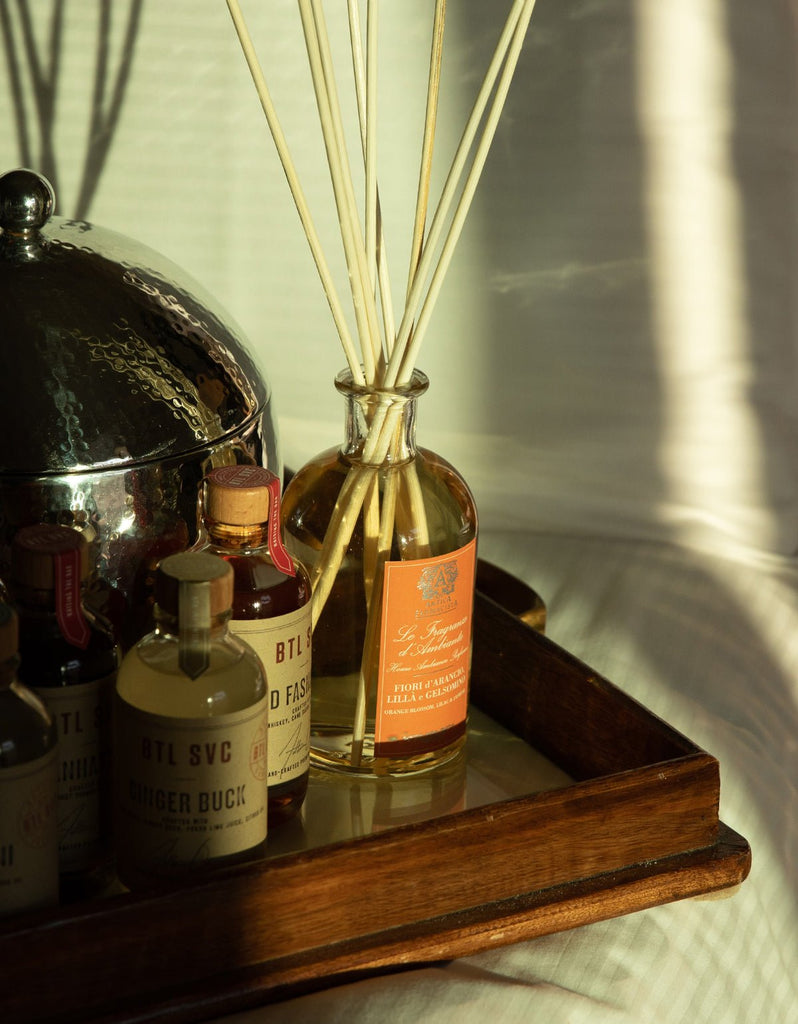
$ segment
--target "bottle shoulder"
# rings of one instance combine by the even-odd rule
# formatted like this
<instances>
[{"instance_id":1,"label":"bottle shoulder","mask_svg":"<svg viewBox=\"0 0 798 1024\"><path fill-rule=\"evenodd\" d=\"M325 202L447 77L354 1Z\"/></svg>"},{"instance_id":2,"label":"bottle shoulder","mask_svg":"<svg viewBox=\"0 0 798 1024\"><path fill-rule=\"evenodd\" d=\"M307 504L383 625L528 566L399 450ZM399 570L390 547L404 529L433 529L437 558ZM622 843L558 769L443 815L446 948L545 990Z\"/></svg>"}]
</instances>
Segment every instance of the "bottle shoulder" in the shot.
<instances>
[{"instance_id":1,"label":"bottle shoulder","mask_svg":"<svg viewBox=\"0 0 798 1024\"><path fill-rule=\"evenodd\" d=\"M311 597L310 579L307 571L302 563L294 558L295 573L292 577L276 567L265 549L242 550L233 552L211 546L205 550L216 553L231 565L234 574L233 593L233 619L270 618L292 612L308 604Z\"/></svg>"},{"instance_id":2,"label":"bottle shoulder","mask_svg":"<svg viewBox=\"0 0 798 1024\"><path fill-rule=\"evenodd\" d=\"M89 640L86 648L80 648L69 643L63 636L54 613L44 614L21 610L19 616L19 649L21 662L18 676L29 686L42 687L65 686L88 682L114 674L119 664L119 650L112 633L88 616Z\"/></svg>"},{"instance_id":3,"label":"bottle shoulder","mask_svg":"<svg viewBox=\"0 0 798 1024\"><path fill-rule=\"evenodd\" d=\"M186 718L207 718L245 710L263 699L267 693L266 679L261 662L249 646L230 633L210 643L208 668L194 680L181 669L179 662L179 645L176 637L160 635L156 632L148 635L127 652L120 667L116 683L116 691L123 700L142 711L158 715Z\"/></svg>"},{"instance_id":4,"label":"bottle shoulder","mask_svg":"<svg viewBox=\"0 0 798 1024\"><path fill-rule=\"evenodd\" d=\"M463 547L478 535L478 518L476 502L465 480L452 464L431 450L419 447L413 460L378 470L376 476L380 492L384 493L391 476L397 484L395 532L400 548L411 550L421 542L432 555L442 554ZM342 488L353 463L339 452L333 457L329 452L305 465L290 481L283 498L283 524L287 544L292 553L312 564L317 557ZM363 513L361 509L353 530L351 545L358 547L363 543ZM398 547L393 557L400 557Z\"/></svg>"}]
</instances>

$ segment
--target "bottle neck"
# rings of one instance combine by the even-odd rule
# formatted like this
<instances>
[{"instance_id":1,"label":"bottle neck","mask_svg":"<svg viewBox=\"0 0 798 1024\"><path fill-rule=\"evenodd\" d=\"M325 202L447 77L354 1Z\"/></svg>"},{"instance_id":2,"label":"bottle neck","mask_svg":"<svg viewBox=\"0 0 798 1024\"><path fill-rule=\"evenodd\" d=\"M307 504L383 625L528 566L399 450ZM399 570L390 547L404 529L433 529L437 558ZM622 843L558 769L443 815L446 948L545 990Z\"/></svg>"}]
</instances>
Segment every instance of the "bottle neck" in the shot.
<instances>
[{"instance_id":1,"label":"bottle neck","mask_svg":"<svg viewBox=\"0 0 798 1024\"><path fill-rule=\"evenodd\" d=\"M13 599L16 606L23 611L29 611L41 614L56 614L56 590L48 588L36 588L16 582L13 587ZM84 586L80 587L80 601L83 606Z\"/></svg>"},{"instance_id":2,"label":"bottle neck","mask_svg":"<svg viewBox=\"0 0 798 1024\"><path fill-rule=\"evenodd\" d=\"M106 634L112 643L111 632L98 622L97 617L84 601L85 585L81 584L80 589L71 596L49 588L36 588L28 586L15 586L13 590L13 600L20 618L21 627L25 628L28 644L38 642L34 639L39 633L54 638L57 632L68 645L84 651L99 634Z\"/></svg>"},{"instance_id":3,"label":"bottle neck","mask_svg":"<svg viewBox=\"0 0 798 1024\"><path fill-rule=\"evenodd\" d=\"M154 613L155 627L156 634L172 639L179 640L181 635L181 626L178 616L168 612L156 604ZM228 632L228 625L232 612L228 610L218 615L211 616L207 632L214 639L226 636Z\"/></svg>"},{"instance_id":4,"label":"bottle neck","mask_svg":"<svg viewBox=\"0 0 798 1024\"><path fill-rule=\"evenodd\" d=\"M267 547L268 543L268 523L241 525L227 524L206 519L205 524L208 540L213 547L232 552L248 549Z\"/></svg>"},{"instance_id":5,"label":"bottle neck","mask_svg":"<svg viewBox=\"0 0 798 1024\"><path fill-rule=\"evenodd\" d=\"M213 645L226 641L228 634L227 624L231 615L230 608L220 614L210 616L205 623L194 622L187 625L176 617L158 609L156 613L156 634L169 639L177 645L177 658L179 667L184 674L193 680L199 678L211 665Z\"/></svg>"},{"instance_id":6,"label":"bottle neck","mask_svg":"<svg viewBox=\"0 0 798 1024\"><path fill-rule=\"evenodd\" d=\"M349 461L372 465L401 465L414 459L416 454L416 413L417 399L428 388L427 378L417 371L408 385L395 388L368 387L354 384L350 373L346 371L336 377L335 386L345 398L345 437L342 453Z\"/></svg>"}]
</instances>

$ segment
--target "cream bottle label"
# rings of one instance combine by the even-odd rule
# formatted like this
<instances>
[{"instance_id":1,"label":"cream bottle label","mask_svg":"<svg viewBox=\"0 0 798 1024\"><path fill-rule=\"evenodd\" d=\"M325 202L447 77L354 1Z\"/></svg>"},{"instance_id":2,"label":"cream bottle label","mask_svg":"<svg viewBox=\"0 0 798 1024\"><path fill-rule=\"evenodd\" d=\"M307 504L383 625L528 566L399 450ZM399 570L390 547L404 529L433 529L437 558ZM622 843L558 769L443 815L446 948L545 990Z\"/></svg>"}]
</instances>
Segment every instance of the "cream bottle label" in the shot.
<instances>
[{"instance_id":1,"label":"cream bottle label","mask_svg":"<svg viewBox=\"0 0 798 1024\"><path fill-rule=\"evenodd\" d=\"M20 765L0 769L0 915L57 904L59 886L56 812L57 754L54 749L42 758Z\"/></svg>"},{"instance_id":2,"label":"cream bottle label","mask_svg":"<svg viewBox=\"0 0 798 1024\"><path fill-rule=\"evenodd\" d=\"M46 703L56 723L58 734L58 800L57 809L60 867L62 872L86 870L96 864L103 847L105 826L104 811L101 802L105 797L106 774L109 768L107 731L109 727L110 700L115 676L111 675L97 680L65 687L35 688L37 693Z\"/></svg>"},{"instance_id":3,"label":"cream bottle label","mask_svg":"<svg viewBox=\"0 0 798 1024\"><path fill-rule=\"evenodd\" d=\"M126 859L142 870L166 870L244 852L264 842L267 832L267 758L268 702L267 697L243 711L204 719L170 717L144 712L127 703L117 692L115 710L116 791L117 811L116 840Z\"/></svg>"},{"instance_id":4,"label":"cream bottle label","mask_svg":"<svg viewBox=\"0 0 798 1024\"><path fill-rule=\"evenodd\" d=\"M265 669L269 693L269 727L268 782L271 787L299 777L309 769L311 691L310 686L311 660L311 605L308 601L302 608L286 614L266 619L230 621L230 629L253 648L258 655Z\"/></svg>"},{"instance_id":5,"label":"cream bottle label","mask_svg":"<svg viewBox=\"0 0 798 1024\"><path fill-rule=\"evenodd\" d=\"M476 564L476 543L475 539L459 550L431 558L406 561L390 561L385 563L375 733L375 745L388 744L439 733L465 722L467 714L470 670L473 602Z\"/></svg>"}]
</instances>

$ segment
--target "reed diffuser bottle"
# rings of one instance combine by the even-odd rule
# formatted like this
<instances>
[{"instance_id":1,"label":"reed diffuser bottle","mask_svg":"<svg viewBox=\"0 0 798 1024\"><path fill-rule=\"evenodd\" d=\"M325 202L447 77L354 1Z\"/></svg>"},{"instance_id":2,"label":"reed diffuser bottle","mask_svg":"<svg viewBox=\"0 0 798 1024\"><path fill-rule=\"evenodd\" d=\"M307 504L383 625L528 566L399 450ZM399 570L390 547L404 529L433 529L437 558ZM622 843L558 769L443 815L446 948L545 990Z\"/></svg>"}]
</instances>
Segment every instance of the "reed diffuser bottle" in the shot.
<instances>
[{"instance_id":1,"label":"reed diffuser bottle","mask_svg":"<svg viewBox=\"0 0 798 1024\"><path fill-rule=\"evenodd\" d=\"M414 446L415 405L428 380L417 369L418 354L480 178L523 45L536 0L514 0L503 27L439 194L434 193L433 157L444 46L445 4L436 2L431 20L430 59L416 201L409 220L410 258L402 305L394 302L378 180L379 34L375 17L361 30L356 4L350 6L351 74L359 132L346 133L334 57L324 18L302 3L299 11L346 264L354 324L347 317L239 3L229 0L229 9L330 308L348 368L335 382L347 399L347 436L344 448L324 453L297 473L283 496L285 544L311 572L313 616L311 758L317 765L363 775L412 773L453 759L462 747L466 729L477 525L473 499L459 474L442 458ZM362 161L364 208L361 215L352 167Z\"/></svg>"},{"instance_id":2,"label":"reed diffuser bottle","mask_svg":"<svg viewBox=\"0 0 798 1024\"><path fill-rule=\"evenodd\" d=\"M308 787L311 696L311 593L308 572L288 554L282 542L280 516L280 479L266 469L255 465L236 465L211 470L203 484L204 549L221 557L233 568L234 578L231 631L246 641L258 654L266 670L270 705L269 732L269 828L295 816L302 806Z\"/></svg>"},{"instance_id":3,"label":"reed diffuser bottle","mask_svg":"<svg viewBox=\"0 0 798 1024\"><path fill-rule=\"evenodd\" d=\"M116 840L118 877L132 889L162 877L182 878L212 867L254 857L264 848L267 834L267 756L268 700L264 670L255 652L228 631L233 591L233 568L220 558L205 552L186 552L167 557L158 568L155 584L156 629L127 652L118 675L114 722L116 765Z\"/></svg>"},{"instance_id":4,"label":"reed diffuser bottle","mask_svg":"<svg viewBox=\"0 0 798 1024\"><path fill-rule=\"evenodd\" d=\"M416 404L429 385L426 376L417 370L408 385L387 389L354 384L347 370L335 382L346 403L345 444L319 455L300 470L290 482L283 497L284 536L288 549L312 571L314 620L312 666L311 759L319 767L363 775L398 775L426 770L451 760L462 750L466 734L478 517L472 495L461 476L447 461L415 444Z\"/></svg>"}]
</instances>

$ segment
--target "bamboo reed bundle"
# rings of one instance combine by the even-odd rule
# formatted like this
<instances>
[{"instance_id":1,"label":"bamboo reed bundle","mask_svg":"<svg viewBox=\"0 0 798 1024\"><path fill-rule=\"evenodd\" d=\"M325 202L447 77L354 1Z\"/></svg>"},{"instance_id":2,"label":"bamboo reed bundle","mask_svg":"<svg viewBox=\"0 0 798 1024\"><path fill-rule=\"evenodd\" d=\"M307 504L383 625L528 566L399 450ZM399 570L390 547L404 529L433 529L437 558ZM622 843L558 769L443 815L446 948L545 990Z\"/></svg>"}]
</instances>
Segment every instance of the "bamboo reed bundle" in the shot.
<instances>
[{"instance_id":1,"label":"bamboo reed bundle","mask_svg":"<svg viewBox=\"0 0 798 1024\"><path fill-rule=\"evenodd\" d=\"M397 514L413 517L419 534L415 557L422 557L427 541L425 510L413 461L401 468L407 508L398 503L398 479L390 476L381 498L376 478L397 440L402 414L391 393L409 384L429 322L459 239L502 112L536 0L513 0L436 205L429 219L434 145L442 68L446 0L435 0L424 120L406 292L398 328L395 324L379 198L377 167L377 105L379 0L366 0L366 46L364 48L358 0L346 0L365 189L363 222L357 208L350 157L346 145L332 53L321 0L297 0L348 273L357 341L350 331L238 0L227 0L227 4L323 286L354 383L374 390L375 406L361 458L348 471L312 574L314 628L327 599L361 513L365 524L364 584L369 612L353 734L353 764L360 758L372 657L378 630L379 594L384 564L389 555Z\"/></svg>"}]
</instances>

